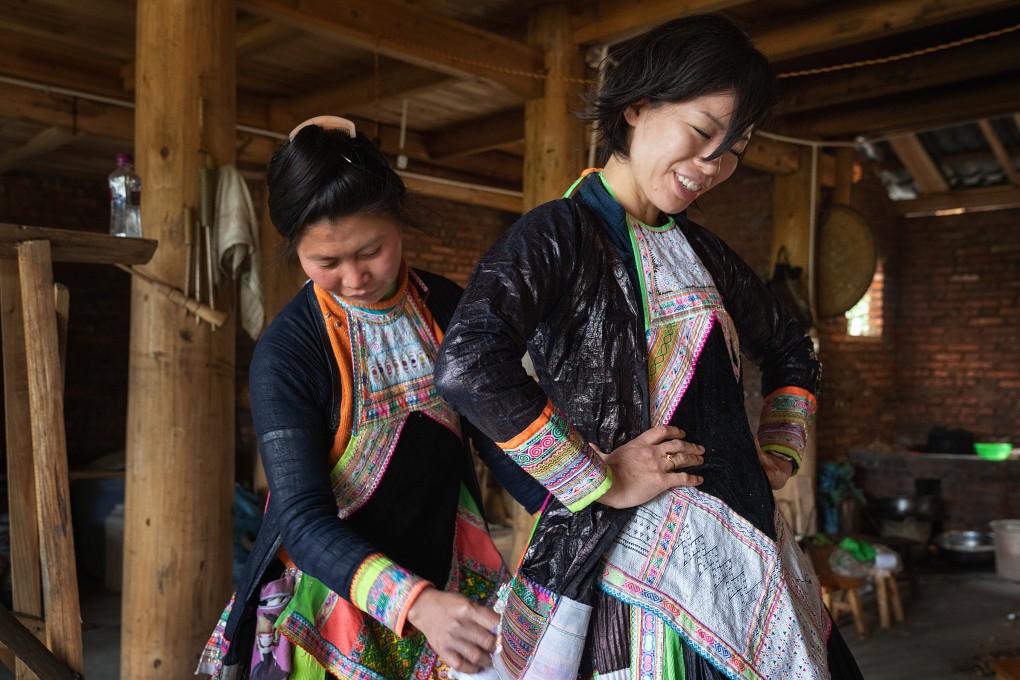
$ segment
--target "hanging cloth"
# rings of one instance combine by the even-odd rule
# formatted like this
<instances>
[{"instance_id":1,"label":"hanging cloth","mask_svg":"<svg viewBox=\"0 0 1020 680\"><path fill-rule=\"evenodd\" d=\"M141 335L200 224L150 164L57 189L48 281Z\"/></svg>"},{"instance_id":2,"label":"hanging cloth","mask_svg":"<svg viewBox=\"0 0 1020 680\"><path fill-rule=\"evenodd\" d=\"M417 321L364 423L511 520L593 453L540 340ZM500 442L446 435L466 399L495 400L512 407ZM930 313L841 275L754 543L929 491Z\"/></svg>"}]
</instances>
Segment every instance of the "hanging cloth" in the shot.
<instances>
[{"instance_id":1,"label":"hanging cloth","mask_svg":"<svg viewBox=\"0 0 1020 680\"><path fill-rule=\"evenodd\" d=\"M224 165L219 169L215 209L216 213L214 245L217 268L217 285L221 274L230 276L240 284L238 306L242 326L252 339L256 339L262 330L265 321L264 298L261 279L260 264L259 224L247 186L237 169L231 165Z\"/></svg>"}]
</instances>

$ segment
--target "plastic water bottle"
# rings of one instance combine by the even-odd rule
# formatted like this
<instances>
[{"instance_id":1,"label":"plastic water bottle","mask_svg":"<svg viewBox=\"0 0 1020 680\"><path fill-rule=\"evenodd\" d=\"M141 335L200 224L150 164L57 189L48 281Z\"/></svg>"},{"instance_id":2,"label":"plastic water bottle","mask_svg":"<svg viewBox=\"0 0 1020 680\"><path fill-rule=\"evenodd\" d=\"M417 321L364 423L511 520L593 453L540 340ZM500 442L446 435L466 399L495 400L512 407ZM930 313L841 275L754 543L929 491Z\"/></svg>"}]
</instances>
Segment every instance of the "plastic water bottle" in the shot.
<instances>
[{"instance_id":1,"label":"plastic water bottle","mask_svg":"<svg viewBox=\"0 0 1020 680\"><path fill-rule=\"evenodd\" d=\"M141 187L141 179L135 172L133 168L133 160L131 154L121 153L116 156L117 167L108 177L111 210L110 217L110 234L115 236L142 237L140 213Z\"/></svg>"}]
</instances>

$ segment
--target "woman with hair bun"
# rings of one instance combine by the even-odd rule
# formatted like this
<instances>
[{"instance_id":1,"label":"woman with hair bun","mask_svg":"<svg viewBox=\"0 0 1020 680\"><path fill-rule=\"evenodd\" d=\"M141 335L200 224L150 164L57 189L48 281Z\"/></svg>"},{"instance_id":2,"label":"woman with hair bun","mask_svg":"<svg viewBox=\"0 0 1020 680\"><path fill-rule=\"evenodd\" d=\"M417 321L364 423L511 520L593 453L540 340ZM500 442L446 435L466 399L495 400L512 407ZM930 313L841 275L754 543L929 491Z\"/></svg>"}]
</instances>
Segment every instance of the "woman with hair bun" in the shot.
<instances>
[{"instance_id":1,"label":"woman with hair bun","mask_svg":"<svg viewBox=\"0 0 1020 680\"><path fill-rule=\"evenodd\" d=\"M446 678L451 669L471 673L489 666L498 616L489 608L508 572L486 529L468 437L503 485L531 512L538 510L547 493L451 409L435 390L433 368L442 335L462 291L446 278L407 267L402 255L402 232L410 223L407 190L378 149L346 119L323 115L298 126L273 157L268 170L269 208L273 223L309 279L259 339L250 368L252 415L270 492L264 519L235 595L207 645L198 670L218 678L246 678L263 658L254 645L257 621L271 619L276 647L271 657L293 679Z\"/></svg>"}]
</instances>

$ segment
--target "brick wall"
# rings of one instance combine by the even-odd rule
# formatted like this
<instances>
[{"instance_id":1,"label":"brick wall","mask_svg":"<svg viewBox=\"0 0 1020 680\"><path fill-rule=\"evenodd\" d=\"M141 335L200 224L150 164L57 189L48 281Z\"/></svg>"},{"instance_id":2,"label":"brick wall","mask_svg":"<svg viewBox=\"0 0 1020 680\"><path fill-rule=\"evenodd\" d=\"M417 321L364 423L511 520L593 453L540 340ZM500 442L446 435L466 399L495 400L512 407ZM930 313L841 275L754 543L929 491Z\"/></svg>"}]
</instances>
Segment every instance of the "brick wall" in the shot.
<instances>
[{"instance_id":1,"label":"brick wall","mask_svg":"<svg viewBox=\"0 0 1020 680\"><path fill-rule=\"evenodd\" d=\"M923 443L930 428L936 425L969 430L978 436L1007 438L1020 446L1020 209L901 220L900 284L896 318L899 403L897 411L897 434L904 439Z\"/></svg>"}]
</instances>

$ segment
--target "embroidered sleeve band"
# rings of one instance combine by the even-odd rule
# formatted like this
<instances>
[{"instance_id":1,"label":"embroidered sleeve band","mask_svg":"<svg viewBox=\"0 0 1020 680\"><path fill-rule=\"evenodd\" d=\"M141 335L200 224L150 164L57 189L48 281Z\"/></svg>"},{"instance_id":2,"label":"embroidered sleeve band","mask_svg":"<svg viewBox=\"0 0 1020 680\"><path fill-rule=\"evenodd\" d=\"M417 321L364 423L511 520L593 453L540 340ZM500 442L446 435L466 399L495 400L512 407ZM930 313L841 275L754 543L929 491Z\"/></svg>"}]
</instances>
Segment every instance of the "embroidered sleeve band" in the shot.
<instances>
[{"instance_id":1,"label":"embroidered sleeve band","mask_svg":"<svg viewBox=\"0 0 1020 680\"><path fill-rule=\"evenodd\" d=\"M550 402L540 416L521 433L508 442L498 443L511 458L542 484L562 503L573 512L583 509L599 498L611 487L612 481L609 469L564 416Z\"/></svg>"},{"instance_id":2,"label":"embroidered sleeve band","mask_svg":"<svg viewBox=\"0 0 1020 680\"><path fill-rule=\"evenodd\" d=\"M763 404L758 436L761 449L787 458L793 463L794 475L798 471L806 444L807 431L816 410L816 401L814 395L800 388L784 387L773 392L766 397Z\"/></svg>"},{"instance_id":3,"label":"embroidered sleeve band","mask_svg":"<svg viewBox=\"0 0 1020 680\"><path fill-rule=\"evenodd\" d=\"M401 637L410 606L419 593L431 583L402 568L380 553L375 553L366 558L355 574L351 586L351 602Z\"/></svg>"}]
</instances>

